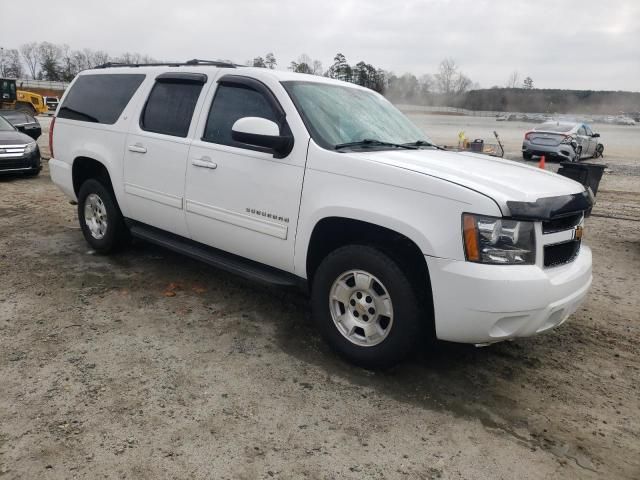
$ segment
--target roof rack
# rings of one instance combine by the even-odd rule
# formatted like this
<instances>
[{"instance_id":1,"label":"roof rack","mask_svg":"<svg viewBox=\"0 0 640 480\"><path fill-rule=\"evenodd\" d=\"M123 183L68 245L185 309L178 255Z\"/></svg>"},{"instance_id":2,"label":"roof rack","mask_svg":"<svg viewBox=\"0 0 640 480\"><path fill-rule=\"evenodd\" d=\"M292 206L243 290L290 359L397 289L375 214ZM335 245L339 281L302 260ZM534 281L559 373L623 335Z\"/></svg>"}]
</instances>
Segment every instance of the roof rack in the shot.
<instances>
[{"instance_id":1,"label":"roof rack","mask_svg":"<svg viewBox=\"0 0 640 480\"><path fill-rule=\"evenodd\" d=\"M178 67L179 66L211 66L223 68L235 68L240 66L229 62L213 60L192 59L183 63L177 62L142 63L130 63L110 62L94 67L96 69L101 69L117 67L139 67L162 66Z\"/></svg>"}]
</instances>

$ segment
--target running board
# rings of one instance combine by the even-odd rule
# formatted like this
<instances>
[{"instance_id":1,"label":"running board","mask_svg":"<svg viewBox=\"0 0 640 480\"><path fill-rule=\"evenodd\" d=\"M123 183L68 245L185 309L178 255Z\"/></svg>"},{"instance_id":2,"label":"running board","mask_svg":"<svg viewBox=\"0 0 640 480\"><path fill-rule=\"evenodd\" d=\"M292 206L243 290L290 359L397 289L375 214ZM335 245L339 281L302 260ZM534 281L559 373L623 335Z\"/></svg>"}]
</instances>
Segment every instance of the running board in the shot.
<instances>
[{"instance_id":1,"label":"running board","mask_svg":"<svg viewBox=\"0 0 640 480\"><path fill-rule=\"evenodd\" d=\"M234 255L159 229L135 221L127 220L132 236L168 249L242 277L268 284L299 287L304 285L305 280L290 273Z\"/></svg>"}]
</instances>

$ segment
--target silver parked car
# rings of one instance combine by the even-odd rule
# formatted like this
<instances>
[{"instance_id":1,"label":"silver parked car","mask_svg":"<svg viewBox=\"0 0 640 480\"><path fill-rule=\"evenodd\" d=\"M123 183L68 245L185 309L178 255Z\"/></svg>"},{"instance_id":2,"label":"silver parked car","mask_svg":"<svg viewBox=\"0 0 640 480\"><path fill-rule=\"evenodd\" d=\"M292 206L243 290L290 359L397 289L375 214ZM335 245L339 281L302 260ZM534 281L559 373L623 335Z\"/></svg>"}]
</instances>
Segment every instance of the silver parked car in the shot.
<instances>
[{"instance_id":1,"label":"silver parked car","mask_svg":"<svg viewBox=\"0 0 640 480\"><path fill-rule=\"evenodd\" d=\"M545 123L526 133L523 141L522 152L524 159L530 159L534 156L545 156L549 158L556 158L563 161L578 161L584 158L596 158L603 155L604 147L600 141L600 133L594 133L589 125L581 123L559 122L554 121Z\"/></svg>"}]
</instances>

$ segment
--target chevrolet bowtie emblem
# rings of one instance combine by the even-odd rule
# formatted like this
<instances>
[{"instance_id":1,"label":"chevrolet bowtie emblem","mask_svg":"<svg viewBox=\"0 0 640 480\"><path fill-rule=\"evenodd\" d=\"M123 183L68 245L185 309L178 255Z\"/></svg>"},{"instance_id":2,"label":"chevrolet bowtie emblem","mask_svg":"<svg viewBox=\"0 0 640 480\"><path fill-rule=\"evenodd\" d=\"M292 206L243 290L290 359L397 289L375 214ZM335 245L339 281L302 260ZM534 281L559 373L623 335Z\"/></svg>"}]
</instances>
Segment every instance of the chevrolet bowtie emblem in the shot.
<instances>
[{"instance_id":1,"label":"chevrolet bowtie emblem","mask_svg":"<svg viewBox=\"0 0 640 480\"><path fill-rule=\"evenodd\" d=\"M582 226L578 226L575 228L574 235L574 239L579 240L581 240L583 235L583 228Z\"/></svg>"}]
</instances>

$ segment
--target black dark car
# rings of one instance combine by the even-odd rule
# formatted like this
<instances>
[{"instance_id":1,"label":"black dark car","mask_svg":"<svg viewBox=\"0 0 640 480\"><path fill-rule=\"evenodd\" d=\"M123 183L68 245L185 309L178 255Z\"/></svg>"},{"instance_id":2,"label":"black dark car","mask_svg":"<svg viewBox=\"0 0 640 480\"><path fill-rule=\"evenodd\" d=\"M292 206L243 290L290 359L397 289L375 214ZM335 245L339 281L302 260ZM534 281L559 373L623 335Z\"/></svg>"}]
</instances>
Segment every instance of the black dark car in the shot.
<instances>
[{"instance_id":1,"label":"black dark car","mask_svg":"<svg viewBox=\"0 0 640 480\"><path fill-rule=\"evenodd\" d=\"M25 134L20 132L2 116L0 116L0 174L9 174L22 173L26 175L37 175L41 169L41 157L37 142Z\"/></svg>"},{"instance_id":2,"label":"black dark car","mask_svg":"<svg viewBox=\"0 0 640 480\"><path fill-rule=\"evenodd\" d=\"M42 134L42 129L40 124L36 118L22 111L0 111L0 116L3 117L17 129L21 132L27 134L36 141Z\"/></svg>"}]
</instances>

